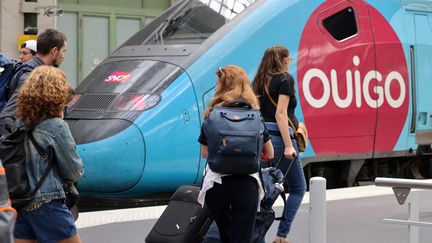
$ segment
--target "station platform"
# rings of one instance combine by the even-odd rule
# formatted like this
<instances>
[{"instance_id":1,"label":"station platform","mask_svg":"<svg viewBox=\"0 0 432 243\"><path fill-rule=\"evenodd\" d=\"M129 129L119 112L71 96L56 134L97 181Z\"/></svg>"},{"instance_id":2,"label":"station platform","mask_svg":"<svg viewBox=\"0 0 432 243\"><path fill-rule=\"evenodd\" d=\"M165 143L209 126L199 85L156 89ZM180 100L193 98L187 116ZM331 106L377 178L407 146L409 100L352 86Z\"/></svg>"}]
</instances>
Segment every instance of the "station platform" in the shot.
<instances>
[{"instance_id":1,"label":"station platform","mask_svg":"<svg viewBox=\"0 0 432 243\"><path fill-rule=\"evenodd\" d=\"M390 187L377 187L373 185L340 189L327 190L326 194L327 202L327 243L409 243L409 237L408 226L386 223L381 220L384 218L408 220L408 203L399 205ZM138 208L81 213L77 222L78 230L84 242L89 243L103 242L108 243L142 243L165 208L165 206L155 206ZM309 243L309 193L306 193L300 209L293 224L289 238L292 243ZM423 191L420 202L420 221L432 222L432 191ZM420 243L432 243L432 228L424 228L420 227ZM278 221L274 221L266 237L266 242L271 242L276 234ZM280 215L283 207L282 200L278 199L274 207L276 216Z\"/></svg>"}]
</instances>

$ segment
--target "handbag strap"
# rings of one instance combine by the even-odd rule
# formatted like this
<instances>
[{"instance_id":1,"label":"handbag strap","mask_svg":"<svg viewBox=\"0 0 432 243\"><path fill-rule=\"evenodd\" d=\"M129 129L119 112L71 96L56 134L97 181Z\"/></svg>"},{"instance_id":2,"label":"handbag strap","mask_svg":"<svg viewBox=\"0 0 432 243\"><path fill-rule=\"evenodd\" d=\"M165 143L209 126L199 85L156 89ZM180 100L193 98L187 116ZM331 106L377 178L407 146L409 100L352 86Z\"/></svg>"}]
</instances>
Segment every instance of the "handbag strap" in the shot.
<instances>
[{"instance_id":1,"label":"handbag strap","mask_svg":"<svg viewBox=\"0 0 432 243\"><path fill-rule=\"evenodd\" d=\"M32 134L34 127L32 127L27 133L28 137L29 137L31 142L34 146L38 152L40 156L44 159L48 159L48 165L44 172L42 176L36 185L34 189L30 194L32 196L36 195L35 194L39 189L47 177L49 173L53 167L53 160L48 158L48 154L44 151L43 150L40 146L35 140Z\"/></svg>"},{"instance_id":2,"label":"handbag strap","mask_svg":"<svg viewBox=\"0 0 432 243\"><path fill-rule=\"evenodd\" d=\"M270 95L267 87L264 88L264 89L266 93L266 94L270 101L277 110L277 104L272 98ZM297 131L293 123L289 117L290 116L287 116L289 124L289 127L290 125L293 130L295 134L296 132L297 134Z\"/></svg>"}]
</instances>

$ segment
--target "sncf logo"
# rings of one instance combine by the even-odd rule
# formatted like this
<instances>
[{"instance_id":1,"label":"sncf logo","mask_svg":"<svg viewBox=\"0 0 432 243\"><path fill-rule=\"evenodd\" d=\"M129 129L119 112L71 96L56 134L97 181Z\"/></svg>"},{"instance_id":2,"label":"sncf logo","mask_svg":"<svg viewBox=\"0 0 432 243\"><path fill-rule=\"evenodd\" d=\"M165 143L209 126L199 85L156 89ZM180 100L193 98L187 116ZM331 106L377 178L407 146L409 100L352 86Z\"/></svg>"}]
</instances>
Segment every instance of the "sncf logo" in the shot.
<instances>
[{"instance_id":1,"label":"sncf logo","mask_svg":"<svg viewBox=\"0 0 432 243\"><path fill-rule=\"evenodd\" d=\"M127 81L131 76L129 73L125 72L113 72L103 81L106 82L111 82L118 83Z\"/></svg>"},{"instance_id":2,"label":"sncf logo","mask_svg":"<svg viewBox=\"0 0 432 243\"><path fill-rule=\"evenodd\" d=\"M377 70L370 70L362 77L360 70L358 70L360 63L360 58L357 56L353 56L353 65L357 70L346 70L345 75L345 80L338 80L338 71L335 69L331 69L329 75L318 68L312 68L307 71L303 77L302 84L303 93L306 100L313 108L321 108L326 106L331 97L336 106L340 108L346 108L350 106L354 103L357 108L361 108L363 104L373 108L378 108L382 106L384 102L388 103L391 108L400 108L406 98L406 86L405 81L401 74L396 71L392 71L385 77ZM312 95L310 87L313 80L323 86L323 93L318 98ZM398 94L393 95L390 88L392 84L398 86L399 90ZM340 89L339 82L346 82L346 90ZM376 81L376 85L373 85L373 94L369 93L372 81ZM342 98L344 94L345 98ZM344 93L343 95L339 93Z\"/></svg>"},{"instance_id":3,"label":"sncf logo","mask_svg":"<svg viewBox=\"0 0 432 243\"><path fill-rule=\"evenodd\" d=\"M311 147L317 155L352 154L365 154L369 156L375 152L392 151L397 143L407 118L410 96L410 91L407 64L403 47L396 32L381 13L365 1L352 1L326 0L311 15L304 28L298 49L297 72L298 91L301 108L310 135ZM342 19L342 23L336 23Z\"/></svg>"}]
</instances>

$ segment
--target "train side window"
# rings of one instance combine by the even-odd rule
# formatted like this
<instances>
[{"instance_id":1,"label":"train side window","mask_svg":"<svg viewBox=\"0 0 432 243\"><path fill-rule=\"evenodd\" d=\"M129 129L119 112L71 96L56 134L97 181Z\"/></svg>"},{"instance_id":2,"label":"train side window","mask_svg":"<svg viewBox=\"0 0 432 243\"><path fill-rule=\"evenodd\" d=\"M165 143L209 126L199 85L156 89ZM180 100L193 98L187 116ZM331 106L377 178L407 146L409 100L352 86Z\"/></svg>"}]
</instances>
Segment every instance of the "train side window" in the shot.
<instances>
[{"instance_id":1,"label":"train side window","mask_svg":"<svg viewBox=\"0 0 432 243\"><path fill-rule=\"evenodd\" d=\"M355 35L358 33L358 30L354 11L352 7L348 7L324 19L322 23L324 28L337 40L340 41Z\"/></svg>"}]
</instances>

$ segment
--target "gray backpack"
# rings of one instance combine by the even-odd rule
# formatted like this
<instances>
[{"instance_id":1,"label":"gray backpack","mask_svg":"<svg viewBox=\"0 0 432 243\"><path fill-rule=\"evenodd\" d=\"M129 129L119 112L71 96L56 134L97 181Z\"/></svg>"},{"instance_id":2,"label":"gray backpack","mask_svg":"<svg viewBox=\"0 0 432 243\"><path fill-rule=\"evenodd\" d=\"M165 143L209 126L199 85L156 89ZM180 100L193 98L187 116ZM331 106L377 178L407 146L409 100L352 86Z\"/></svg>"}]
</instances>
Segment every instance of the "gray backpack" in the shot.
<instances>
[{"instance_id":1,"label":"gray backpack","mask_svg":"<svg viewBox=\"0 0 432 243\"><path fill-rule=\"evenodd\" d=\"M208 118L203 122L203 129L206 136L208 148L208 154L207 163L212 171L223 174L242 175L252 174L258 172L260 168L260 157L263 146L263 137L265 126L260 110L252 109L249 104L243 101L234 101L235 103L231 102L225 106L213 108Z\"/></svg>"}]
</instances>

